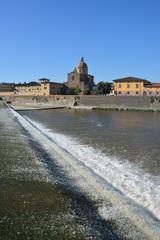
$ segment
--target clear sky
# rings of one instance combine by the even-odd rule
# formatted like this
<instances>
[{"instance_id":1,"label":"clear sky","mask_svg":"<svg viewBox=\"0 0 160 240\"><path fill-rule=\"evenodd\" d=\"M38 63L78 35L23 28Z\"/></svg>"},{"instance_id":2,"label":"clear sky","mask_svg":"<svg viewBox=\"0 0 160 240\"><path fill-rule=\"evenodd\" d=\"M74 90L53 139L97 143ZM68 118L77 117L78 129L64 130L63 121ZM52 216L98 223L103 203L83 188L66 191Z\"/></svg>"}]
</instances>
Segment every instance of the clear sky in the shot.
<instances>
[{"instance_id":1,"label":"clear sky","mask_svg":"<svg viewBox=\"0 0 160 240\"><path fill-rule=\"evenodd\" d=\"M160 0L57 0L0 0L0 82L25 82L36 80L42 77L47 77L54 81L62 82L66 80L68 72L72 71L82 55L83 55L89 67L89 72L95 76L96 82L101 81L111 81L114 79L130 75L145 78L154 82L160 82Z\"/></svg>"}]
</instances>

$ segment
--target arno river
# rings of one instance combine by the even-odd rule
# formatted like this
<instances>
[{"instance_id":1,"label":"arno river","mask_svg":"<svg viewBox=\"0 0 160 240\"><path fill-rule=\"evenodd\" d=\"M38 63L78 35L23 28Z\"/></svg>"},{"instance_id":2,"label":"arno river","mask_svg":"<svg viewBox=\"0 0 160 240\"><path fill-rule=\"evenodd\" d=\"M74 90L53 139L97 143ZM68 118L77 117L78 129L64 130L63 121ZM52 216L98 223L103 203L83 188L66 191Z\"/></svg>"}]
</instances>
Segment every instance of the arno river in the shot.
<instances>
[{"instance_id":1,"label":"arno river","mask_svg":"<svg viewBox=\"0 0 160 240\"><path fill-rule=\"evenodd\" d=\"M159 239L160 213L160 140L160 113L126 112L119 112L62 110L28 111L20 112L21 115L14 113L1 103L0 108L0 204L0 239L102 239Z\"/></svg>"}]
</instances>

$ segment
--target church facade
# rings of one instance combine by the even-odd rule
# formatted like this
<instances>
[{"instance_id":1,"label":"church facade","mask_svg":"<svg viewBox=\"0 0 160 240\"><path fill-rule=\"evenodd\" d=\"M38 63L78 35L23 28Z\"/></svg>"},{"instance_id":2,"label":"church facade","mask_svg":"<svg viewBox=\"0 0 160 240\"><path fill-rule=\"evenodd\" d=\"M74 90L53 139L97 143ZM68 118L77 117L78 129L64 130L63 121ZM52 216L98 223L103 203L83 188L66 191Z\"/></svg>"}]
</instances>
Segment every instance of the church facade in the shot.
<instances>
[{"instance_id":1,"label":"church facade","mask_svg":"<svg viewBox=\"0 0 160 240\"><path fill-rule=\"evenodd\" d=\"M83 93L87 90L91 90L94 85L94 76L88 74L88 67L86 63L85 64L84 59L82 56L79 63L76 67L73 72L68 73L67 84L68 88L74 88L79 87Z\"/></svg>"}]
</instances>

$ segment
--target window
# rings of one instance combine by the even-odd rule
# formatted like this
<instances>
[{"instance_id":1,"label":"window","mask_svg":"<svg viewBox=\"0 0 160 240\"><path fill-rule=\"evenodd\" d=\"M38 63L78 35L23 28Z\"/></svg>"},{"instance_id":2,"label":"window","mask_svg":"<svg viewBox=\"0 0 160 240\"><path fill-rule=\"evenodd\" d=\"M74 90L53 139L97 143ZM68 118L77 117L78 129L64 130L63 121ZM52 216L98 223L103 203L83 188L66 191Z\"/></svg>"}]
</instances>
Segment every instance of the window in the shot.
<instances>
[{"instance_id":1,"label":"window","mask_svg":"<svg viewBox=\"0 0 160 240\"><path fill-rule=\"evenodd\" d=\"M130 93L131 92L127 92L128 96Z\"/></svg>"},{"instance_id":2,"label":"window","mask_svg":"<svg viewBox=\"0 0 160 240\"><path fill-rule=\"evenodd\" d=\"M149 94L152 95L152 92L150 90Z\"/></svg>"},{"instance_id":3,"label":"window","mask_svg":"<svg viewBox=\"0 0 160 240\"><path fill-rule=\"evenodd\" d=\"M74 80L74 76L72 76L72 80Z\"/></svg>"},{"instance_id":4,"label":"window","mask_svg":"<svg viewBox=\"0 0 160 240\"><path fill-rule=\"evenodd\" d=\"M130 84L127 84L127 88L130 88Z\"/></svg>"},{"instance_id":5,"label":"window","mask_svg":"<svg viewBox=\"0 0 160 240\"><path fill-rule=\"evenodd\" d=\"M159 95L159 92L156 92L157 95Z\"/></svg>"},{"instance_id":6,"label":"window","mask_svg":"<svg viewBox=\"0 0 160 240\"><path fill-rule=\"evenodd\" d=\"M136 84L136 88L139 88L139 84Z\"/></svg>"},{"instance_id":7,"label":"window","mask_svg":"<svg viewBox=\"0 0 160 240\"><path fill-rule=\"evenodd\" d=\"M136 95L139 95L139 92L136 92Z\"/></svg>"},{"instance_id":8,"label":"window","mask_svg":"<svg viewBox=\"0 0 160 240\"><path fill-rule=\"evenodd\" d=\"M118 93L120 96L121 92L121 91L119 91Z\"/></svg>"},{"instance_id":9,"label":"window","mask_svg":"<svg viewBox=\"0 0 160 240\"><path fill-rule=\"evenodd\" d=\"M118 84L118 88L121 88L122 86L122 84Z\"/></svg>"},{"instance_id":10,"label":"window","mask_svg":"<svg viewBox=\"0 0 160 240\"><path fill-rule=\"evenodd\" d=\"M48 87L44 87L44 90L48 89L46 88Z\"/></svg>"}]
</instances>

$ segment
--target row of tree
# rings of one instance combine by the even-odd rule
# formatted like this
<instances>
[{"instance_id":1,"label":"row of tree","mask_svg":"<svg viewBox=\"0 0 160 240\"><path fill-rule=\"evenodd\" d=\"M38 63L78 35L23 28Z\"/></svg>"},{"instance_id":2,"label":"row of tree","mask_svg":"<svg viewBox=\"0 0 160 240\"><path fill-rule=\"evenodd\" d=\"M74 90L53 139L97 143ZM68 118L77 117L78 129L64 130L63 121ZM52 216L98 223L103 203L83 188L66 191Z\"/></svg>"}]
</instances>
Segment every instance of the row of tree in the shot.
<instances>
[{"instance_id":1,"label":"row of tree","mask_svg":"<svg viewBox=\"0 0 160 240\"><path fill-rule=\"evenodd\" d=\"M88 89L87 88L84 92L85 95L105 95L110 93L112 88L112 83L106 82L101 81L101 82L98 83L92 90ZM81 93L81 89L78 87L68 89L64 83L63 85L59 86L56 90L56 94L64 95L65 94L77 95Z\"/></svg>"}]
</instances>

